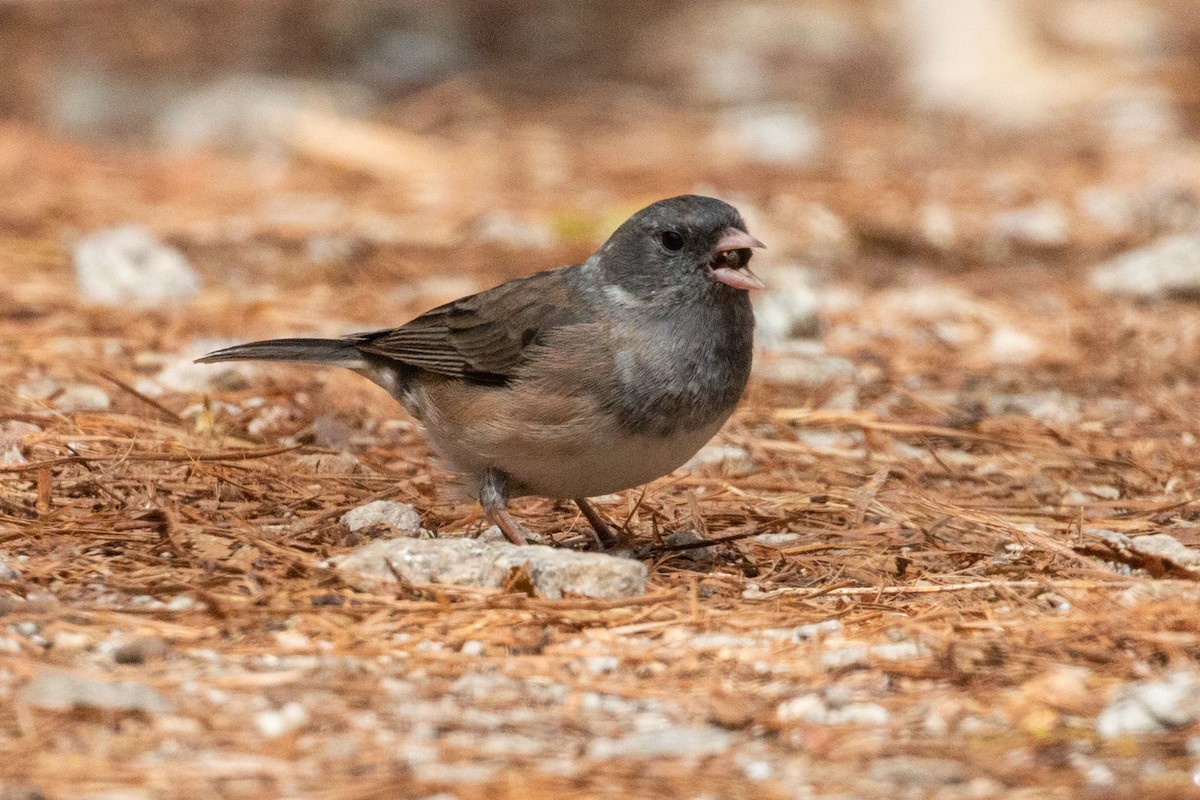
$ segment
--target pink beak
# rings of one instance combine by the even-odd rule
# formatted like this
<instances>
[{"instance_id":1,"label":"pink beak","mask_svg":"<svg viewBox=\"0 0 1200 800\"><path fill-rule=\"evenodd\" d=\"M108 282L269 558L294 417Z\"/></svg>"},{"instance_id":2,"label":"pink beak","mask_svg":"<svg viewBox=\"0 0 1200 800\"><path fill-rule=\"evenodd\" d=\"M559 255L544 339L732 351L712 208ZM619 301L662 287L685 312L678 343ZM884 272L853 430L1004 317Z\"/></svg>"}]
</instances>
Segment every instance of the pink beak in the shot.
<instances>
[{"instance_id":1,"label":"pink beak","mask_svg":"<svg viewBox=\"0 0 1200 800\"><path fill-rule=\"evenodd\" d=\"M721 267L712 270L712 274L715 279L731 287L744 290L757 290L765 288L765 284L747 267L736 269L729 267ZM746 232L733 228L728 228L722 235L714 247L714 252L719 253L748 248L764 249L766 245Z\"/></svg>"}]
</instances>

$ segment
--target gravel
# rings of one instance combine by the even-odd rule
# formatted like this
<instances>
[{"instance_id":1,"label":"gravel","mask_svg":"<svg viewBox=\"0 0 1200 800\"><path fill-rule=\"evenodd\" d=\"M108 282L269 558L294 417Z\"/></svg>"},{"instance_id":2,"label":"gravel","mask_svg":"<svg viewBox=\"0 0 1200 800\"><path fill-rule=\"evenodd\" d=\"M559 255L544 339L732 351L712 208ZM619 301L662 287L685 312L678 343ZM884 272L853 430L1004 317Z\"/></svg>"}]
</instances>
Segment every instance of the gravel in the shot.
<instances>
[{"instance_id":1,"label":"gravel","mask_svg":"<svg viewBox=\"0 0 1200 800\"><path fill-rule=\"evenodd\" d=\"M1116 738L1121 736L1161 732L1194 724L1200 720L1200 675L1189 672L1177 672L1158 680L1141 681L1129 684L1119 691L1097 718L1096 729L1104 738Z\"/></svg>"},{"instance_id":2,"label":"gravel","mask_svg":"<svg viewBox=\"0 0 1200 800\"><path fill-rule=\"evenodd\" d=\"M1200 234L1189 233L1162 238L1145 247L1127 252L1093 267L1089 276L1089 285L1101 291L1144 299L1151 299L1178 296L1193 297L1200 296Z\"/></svg>"},{"instance_id":3,"label":"gravel","mask_svg":"<svg viewBox=\"0 0 1200 800\"><path fill-rule=\"evenodd\" d=\"M346 525L352 533L376 526L383 526L389 528L396 534L402 536L420 536L422 532L420 516L411 505L398 502L379 500L360 506L344 514L340 519L341 523Z\"/></svg>"},{"instance_id":4,"label":"gravel","mask_svg":"<svg viewBox=\"0 0 1200 800\"><path fill-rule=\"evenodd\" d=\"M46 710L67 711L77 708L150 713L169 712L172 708L171 702L156 690L144 684L133 681L109 681L51 669L41 669L20 692L20 700L30 706Z\"/></svg>"}]
</instances>

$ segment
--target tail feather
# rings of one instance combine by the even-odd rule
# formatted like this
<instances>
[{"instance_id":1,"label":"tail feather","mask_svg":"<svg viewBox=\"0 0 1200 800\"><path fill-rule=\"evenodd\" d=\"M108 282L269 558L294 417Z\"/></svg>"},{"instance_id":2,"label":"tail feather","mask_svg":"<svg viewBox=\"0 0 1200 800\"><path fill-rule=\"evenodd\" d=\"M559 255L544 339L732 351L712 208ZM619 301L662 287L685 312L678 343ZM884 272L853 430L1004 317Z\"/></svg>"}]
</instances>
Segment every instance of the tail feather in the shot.
<instances>
[{"instance_id":1,"label":"tail feather","mask_svg":"<svg viewBox=\"0 0 1200 800\"><path fill-rule=\"evenodd\" d=\"M365 369L368 365L363 355L352 340L340 339L289 338L254 342L221 349L197 359L197 363L210 363L247 360L281 361L339 366L351 369Z\"/></svg>"}]
</instances>

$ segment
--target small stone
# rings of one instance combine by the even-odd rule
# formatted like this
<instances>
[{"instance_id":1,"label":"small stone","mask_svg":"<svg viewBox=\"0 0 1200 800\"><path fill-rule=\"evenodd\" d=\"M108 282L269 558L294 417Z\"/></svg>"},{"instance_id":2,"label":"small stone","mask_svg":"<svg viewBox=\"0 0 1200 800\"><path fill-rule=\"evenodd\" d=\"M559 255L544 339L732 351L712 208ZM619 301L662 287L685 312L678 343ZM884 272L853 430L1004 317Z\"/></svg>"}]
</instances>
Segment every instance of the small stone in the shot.
<instances>
[{"instance_id":1,"label":"small stone","mask_svg":"<svg viewBox=\"0 0 1200 800\"><path fill-rule=\"evenodd\" d=\"M791 339L813 339L820 333L819 313L822 303L815 274L810 269L796 265L783 265L763 272L763 277L769 288L755 297L756 338L759 343L768 346Z\"/></svg>"},{"instance_id":2,"label":"small stone","mask_svg":"<svg viewBox=\"0 0 1200 800\"><path fill-rule=\"evenodd\" d=\"M467 656L476 657L483 655L486 650L484 643L477 640L468 640L461 645L460 649L460 653Z\"/></svg>"},{"instance_id":3,"label":"small stone","mask_svg":"<svg viewBox=\"0 0 1200 800\"><path fill-rule=\"evenodd\" d=\"M896 756L875 759L868 769L871 779L897 787L933 787L964 783L969 772L963 763L947 759L915 757L916 756Z\"/></svg>"},{"instance_id":4,"label":"small stone","mask_svg":"<svg viewBox=\"0 0 1200 800\"><path fill-rule=\"evenodd\" d=\"M760 106L729 111L721 118L713 135L713 147L731 160L792 167L806 166L814 162L823 149L823 133L811 117L800 109L784 106Z\"/></svg>"},{"instance_id":5,"label":"small stone","mask_svg":"<svg viewBox=\"0 0 1200 800\"><path fill-rule=\"evenodd\" d=\"M355 474L361 472L361 464L356 456L350 453L310 453L297 456L293 463L295 469L299 472L318 474L343 475Z\"/></svg>"},{"instance_id":6,"label":"small stone","mask_svg":"<svg viewBox=\"0 0 1200 800\"><path fill-rule=\"evenodd\" d=\"M376 526L388 527L397 534L403 536L419 536L422 530L420 516L411 505L398 502L378 500L364 505L345 513L340 519L341 523L346 525L354 534L364 529Z\"/></svg>"},{"instance_id":7,"label":"small stone","mask_svg":"<svg viewBox=\"0 0 1200 800\"><path fill-rule=\"evenodd\" d=\"M754 472L755 464L748 450L742 447L728 444L711 443L701 448L681 469L691 474L702 473L713 467L719 467L721 473L729 477L742 477Z\"/></svg>"},{"instance_id":8,"label":"small stone","mask_svg":"<svg viewBox=\"0 0 1200 800\"><path fill-rule=\"evenodd\" d=\"M1002 325L993 330L986 344L986 352L989 359L993 364L1017 366L1029 364L1038 358L1044 350L1043 344L1033 336L1010 326Z\"/></svg>"},{"instance_id":9,"label":"small stone","mask_svg":"<svg viewBox=\"0 0 1200 800\"><path fill-rule=\"evenodd\" d=\"M859 376L856 366L847 359L829 355L820 344L800 341L790 341L785 346L764 352L761 357L755 355L754 373L768 382L794 385L811 392L822 409L852 409L857 405Z\"/></svg>"},{"instance_id":10,"label":"small stone","mask_svg":"<svg viewBox=\"0 0 1200 800\"><path fill-rule=\"evenodd\" d=\"M51 405L56 409L65 413L95 411L104 411L110 408L112 402L110 396L102 389L97 386L82 384L67 387L52 400Z\"/></svg>"},{"instance_id":11,"label":"small stone","mask_svg":"<svg viewBox=\"0 0 1200 800\"><path fill-rule=\"evenodd\" d=\"M415 584L437 583L498 589L503 587L515 568L524 568L538 594L548 598L575 595L598 598L617 598L644 594L648 568L641 562L603 554L569 551L538 545L519 546L500 542L487 542L476 539L429 539L395 538L377 540L347 555L331 559L332 564L351 579L375 586L395 583L393 569Z\"/></svg>"},{"instance_id":12,"label":"small stone","mask_svg":"<svg viewBox=\"0 0 1200 800\"><path fill-rule=\"evenodd\" d=\"M552 228L544 222L533 222L520 219L507 212L493 211L484 214L477 219L471 227L470 237L478 242L499 244L516 249L532 250L549 248L558 241Z\"/></svg>"},{"instance_id":13,"label":"small stone","mask_svg":"<svg viewBox=\"0 0 1200 800\"><path fill-rule=\"evenodd\" d=\"M1160 680L1141 681L1130 684L1119 691L1097 718L1096 729L1104 738L1160 732L1192 725L1200 720L1200 676L1189 672L1176 672Z\"/></svg>"},{"instance_id":14,"label":"small stone","mask_svg":"<svg viewBox=\"0 0 1200 800\"><path fill-rule=\"evenodd\" d=\"M87 649L92 643L91 637L86 634L80 632L63 630L56 633L51 640L51 645L55 650L65 652L79 651Z\"/></svg>"},{"instance_id":15,"label":"small stone","mask_svg":"<svg viewBox=\"0 0 1200 800\"><path fill-rule=\"evenodd\" d=\"M803 538L801 534L784 532L786 533L769 533L761 534L751 537L747 541L775 549L783 549L798 544Z\"/></svg>"},{"instance_id":16,"label":"small stone","mask_svg":"<svg viewBox=\"0 0 1200 800\"><path fill-rule=\"evenodd\" d=\"M1069 217L1065 208L1055 200L1046 200L1027 207L997 214L993 220L993 232L1003 244L1038 250L1060 248L1069 244Z\"/></svg>"},{"instance_id":17,"label":"small stone","mask_svg":"<svg viewBox=\"0 0 1200 800\"><path fill-rule=\"evenodd\" d=\"M309 717L305 708L297 702L289 702L277 710L262 711L254 716L254 723L260 734L264 737L270 739L277 738L304 725L308 721Z\"/></svg>"},{"instance_id":18,"label":"small stone","mask_svg":"<svg viewBox=\"0 0 1200 800\"><path fill-rule=\"evenodd\" d=\"M697 545L709 540L693 531L679 531L667 535L663 539L663 544L668 547L678 547L684 545ZM715 557L710 546L698 546L696 547L687 547L673 552L675 555L697 563L708 563L714 561Z\"/></svg>"},{"instance_id":19,"label":"small stone","mask_svg":"<svg viewBox=\"0 0 1200 800\"><path fill-rule=\"evenodd\" d=\"M1162 238L1145 247L1119 255L1092 268L1088 280L1092 288L1105 292L1145 299L1169 297L1200 297L1200 235L1185 233Z\"/></svg>"},{"instance_id":20,"label":"small stone","mask_svg":"<svg viewBox=\"0 0 1200 800\"><path fill-rule=\"evenodd\" d=\"M40 669L19 694L21 701L36 708L59 711L68 711L74 708L89 708L120 711L150 713L161 713L171 710L173 704L153 688L134 681L108 681L50 669Z\"/></svg>"},{"instance_id":21,"label":"small stone","mask_svg":"<svg viewBox=\"0 0 1200 800\"><path fill-rule=\"evenodd\" d=\"M113 653L113 659L117 664L138 665L163 659L169 654L170 646L165 638L153 636L148 636L135 639L117 648Z\"/></svg>"},{"instance_id":22,"label":"small stone","mask_svg":"<svg viewBox=\"0 0 1200 800\"><path fill-rule=\"evenodd\" d=\"M101 230L84 237L75 245L73 256L74 266L82 297L89 302L119 307L152 308L190 301L199 291L199 278L181 253L159 242L146 228L127 226Z\"/></svg>"},{"instance_id":23,"label":"small stone","mask_svg":"<svg viewBox=\"0 0 1200 800\"><path fill-rule=\"evenodd\" d=\"M20 571L12 566L9 559L6 554L0 553L0 581L19 581L22 577Z\"/></svg>"},{"instance_id":24,"label":"small stone","mask_svg":"<svg viewBox=\"0 0 1200 800\"><path fill-rule=\"evenodd\" d=\"M588 757L598 759L628 758L641 759L655 759L670 757L711 755L726 752L734 740L730 733L715 727L696 728L670 728L663 730L649 730L632 733L619 739L599 738L591 740L588 744L586 753Z\"/></svg>"}]
</instances>

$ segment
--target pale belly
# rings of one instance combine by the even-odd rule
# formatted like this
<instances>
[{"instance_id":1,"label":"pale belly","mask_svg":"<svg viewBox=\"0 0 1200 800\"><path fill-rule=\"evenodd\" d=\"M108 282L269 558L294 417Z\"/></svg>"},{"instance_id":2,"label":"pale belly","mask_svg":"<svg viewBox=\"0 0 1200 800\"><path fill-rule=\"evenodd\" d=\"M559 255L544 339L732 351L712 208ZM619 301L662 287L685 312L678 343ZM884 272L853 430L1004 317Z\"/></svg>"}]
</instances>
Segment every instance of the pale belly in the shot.
<instances>
[{"instance_id":1,"label":"pale belly","mask_svg":"<svg viewBox=\"0 0 1200 800\"><path fill-rule=\"evenodd\" d=\"M604 495L638 486L670 473L685 463L721 428L727 414L700 428L664 437L630 434L613 427L602 430L591 429L588 436L552 437L509 437L502 443L485 436L445 436L443 431L430 429L430 440L436 450L467 479L468 490L473 496L477 493L479 481L487 469L496 468L507 475L509 496L534 495L558 499L569 499Z\"/></svg>"},{"instance_id":2,"label":"pale belly","mask_svg":"<svg viewBox=\"0 0 1200 800\"><path fill-rule=\"evenodd\" d=\"M717 432L723 423L724 418L701 429L678 434L665 438L625 434L616 434L577 448L554 448L553 452L530 452L526 456L507 459L497 466L509 475L523 493L561 499L589 497L612 493L638 486L668 474L684 464Z\"/></svg>"}]
</instances>

